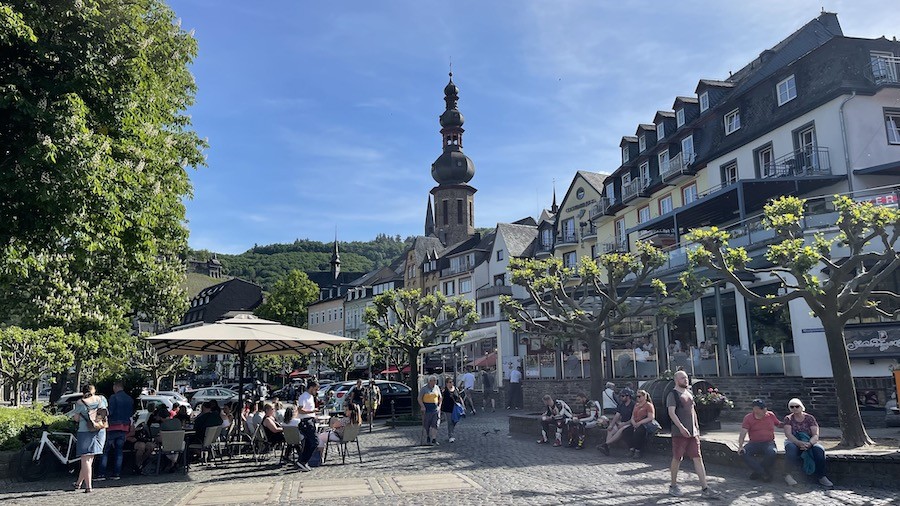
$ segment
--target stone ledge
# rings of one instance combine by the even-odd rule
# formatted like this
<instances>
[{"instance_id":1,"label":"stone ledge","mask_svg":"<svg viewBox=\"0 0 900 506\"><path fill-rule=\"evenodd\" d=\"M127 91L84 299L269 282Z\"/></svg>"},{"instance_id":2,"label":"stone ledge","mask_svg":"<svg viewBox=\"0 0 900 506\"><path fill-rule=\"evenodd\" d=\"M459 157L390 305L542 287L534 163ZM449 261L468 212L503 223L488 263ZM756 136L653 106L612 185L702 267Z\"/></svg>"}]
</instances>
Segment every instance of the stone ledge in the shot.
<instances>
[{"instance_id":1,"label":"stone ledge","mask_svg":"<svg viewBox=\"0 0 900 506\"><path fill-rule=\"evenodd\" d=\"M900 452L878 455L850 454L842 450L839 454L827 454L827 475L834 483L882 487L894 486L900 474ZM738 470L748 471L734 443L728 443L706 440L701 434L701 449L705 463L730 467ZM509 433L536 436L540 434L540 415L531 413L515 413L509 415ZM657 453L663 455L671 452L671 434L662 432L656 436L649 438L647 444L648 453ZM605 430L587 430L586 446L595 451L594 447L605 439ZM778 474L784 474L785 462L783 449L779 449L774 471ZM611 458L617 458L615 452Z\"/></svg>"}]
</instances>

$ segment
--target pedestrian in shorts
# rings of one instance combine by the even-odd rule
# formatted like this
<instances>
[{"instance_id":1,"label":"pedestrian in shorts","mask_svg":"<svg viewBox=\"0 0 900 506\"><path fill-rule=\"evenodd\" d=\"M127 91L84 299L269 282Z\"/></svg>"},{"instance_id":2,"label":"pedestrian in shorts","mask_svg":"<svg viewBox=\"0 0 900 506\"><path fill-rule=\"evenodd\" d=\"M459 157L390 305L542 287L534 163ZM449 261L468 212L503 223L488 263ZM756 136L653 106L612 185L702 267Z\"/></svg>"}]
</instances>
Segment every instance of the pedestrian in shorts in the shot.
<instances>
[{"instance_id":1,"label":"pedestrian in shorts","mask_svg":"<svg viewBox=\"0 0 900 506\"><path fill-rule=\"evenodd\" d=\"M694 398L689 386L688 375L683 371L679 371L674 374L675 389L666 396L666 406L672 422L672 435L673 457L670 468L671 478L669 490L670 495L678 497L684 495L677 483L677 474L683 457L692 458L701 487L701 496L708 499L719 499L719 493L708 486L706 472L700 450L699 428L696 415Z\"/></svg>"}]
</instances>

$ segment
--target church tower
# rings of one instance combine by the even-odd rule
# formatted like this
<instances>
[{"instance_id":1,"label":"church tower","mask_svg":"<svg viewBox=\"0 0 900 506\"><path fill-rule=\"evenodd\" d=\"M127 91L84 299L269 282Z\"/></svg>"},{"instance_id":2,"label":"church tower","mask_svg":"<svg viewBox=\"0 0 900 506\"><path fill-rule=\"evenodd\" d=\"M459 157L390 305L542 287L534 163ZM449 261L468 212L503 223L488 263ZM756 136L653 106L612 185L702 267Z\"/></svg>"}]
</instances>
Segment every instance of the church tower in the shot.
<instances>
[{"instance_id":1,"label":"church tower","mask_svg":"<svg viewBox=\"0 0 900 506\"><path fill-rule=\"evenodd\" d=\"M331 267L332 283L334 285L339 285L338 279L340 275L340 257L339 253L337 236L335 236L333 247L332 256L330 262Z\"/></svg>"},{"instance_id":2,"label":"church tower","mask_svg":"<svg viewBox=\"0 0 900 506\"><path fill-rule=\"evenodd\" d=\"M443 152L432 165L431 172L433 179L439 184L429 192L434 196L434 234L446 245L457 243L474 235L474 195L477 190L467 184L473 178L475 170L474 162L462 152L463 127L464 117L457 108L459 88L453 83L451 71L449 84L444 88L446 108L440 117Z\"/></svg>"}]
</instances>

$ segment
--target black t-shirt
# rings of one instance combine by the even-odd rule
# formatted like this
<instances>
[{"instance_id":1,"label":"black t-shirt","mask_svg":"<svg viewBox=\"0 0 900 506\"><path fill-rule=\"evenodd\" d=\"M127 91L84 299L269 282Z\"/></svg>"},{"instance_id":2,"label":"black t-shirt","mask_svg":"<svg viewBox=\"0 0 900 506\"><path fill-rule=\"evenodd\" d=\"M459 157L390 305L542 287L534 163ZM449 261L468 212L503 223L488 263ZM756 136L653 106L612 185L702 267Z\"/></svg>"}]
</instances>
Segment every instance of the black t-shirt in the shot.
<instances>
[{"instance_id":1,"label":"black t-shirt","mask_svg":"<svg viewBox=\"0 0 900 506\"><path fill-rule=\"evenodd\" d=\"M351 403L358 404L363 404L363 394L362 387L358 388L354 386L351 395Z\"/></svg>"},{"instance_id":2,"label":"black t-shirt","mask_svg":"<svg viewBox=\"0 0 900 506\"><path fill-rule=\"evenodd\" d=\"M459 392L455 388L452 392L448 388L444 388L442 392L442 400L440 408L440 411L447 413L452 413L456 403L460 402Z\"/></svg>"},{"instance_id":3,"label":"black t-shirt","mask_svg":"<svg viewBox=\"0 0 900 506\"><path fill-rule=\"evenodd\" d=\"M620 415L620 422L627 422L631 420L635 404L633 401L627 405L624 403L618 403L617 411Z\"/></svg>"}]
</instances>

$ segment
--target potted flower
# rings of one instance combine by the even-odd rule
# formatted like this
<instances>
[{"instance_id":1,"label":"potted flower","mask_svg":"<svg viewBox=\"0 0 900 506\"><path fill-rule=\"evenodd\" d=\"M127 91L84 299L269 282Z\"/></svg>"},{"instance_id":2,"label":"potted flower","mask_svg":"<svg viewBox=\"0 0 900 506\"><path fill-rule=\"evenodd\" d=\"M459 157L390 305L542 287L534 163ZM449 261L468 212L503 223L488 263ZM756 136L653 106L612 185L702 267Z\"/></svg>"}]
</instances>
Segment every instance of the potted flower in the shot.
<instances>
[{"instance_id":1,"label":"potted flower","mask_svg":"<svg viewBox=\"0 0 900 506\"><path fill-rule=\"evenodd\" d=\"M723 393L718 388L707 385L695 385L694 393L695 407L698 419L698 424L703 429L720 429L721 425L718 418L723 408L734 408L734 403Z\"/></svg>"}]
</instances>

